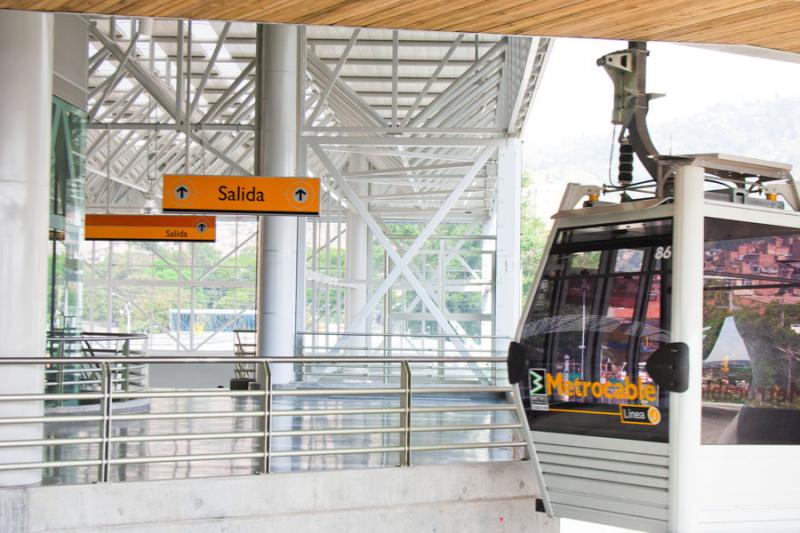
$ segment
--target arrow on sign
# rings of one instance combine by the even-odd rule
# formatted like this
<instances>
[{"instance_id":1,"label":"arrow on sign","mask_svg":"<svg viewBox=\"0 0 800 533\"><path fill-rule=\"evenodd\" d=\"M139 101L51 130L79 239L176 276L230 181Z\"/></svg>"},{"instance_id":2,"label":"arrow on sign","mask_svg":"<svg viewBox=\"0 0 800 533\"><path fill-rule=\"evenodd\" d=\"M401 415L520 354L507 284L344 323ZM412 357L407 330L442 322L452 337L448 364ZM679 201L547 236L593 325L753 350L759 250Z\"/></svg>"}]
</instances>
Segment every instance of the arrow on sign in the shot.
<instances>
[{"instance_id":1,"label":"arrow on sign","mask_svg":"<svg viewBox=\"0 0 800 533\"><path fill-rule=\"evenodd\" d=\"M188 196L189 190L186 186L182 185L181 185L175 190L176 194L176 197L181 200L186 198Z\"/></svg>"},{"instance_id":2,"label":"arrow on sign","mask_svg":"<svg viewBox=\"0 0 800 533\"><path fill-rule=\"evenodd\" d=\"M305 201L305 198L308 194L304 189L300 188L294 192L294 197L301 203Z\"/></svg>"},{"instance_id":3,"label":"arrow on sign","mask_svg":"<svg viewBox=\"0 0 800 533\"><path fill-rule=\"evenodd\" d=\"M198 231L202 233L206 231L207 226L206 224L201 222L196 227Z\"/></svg>"}]
</instances>

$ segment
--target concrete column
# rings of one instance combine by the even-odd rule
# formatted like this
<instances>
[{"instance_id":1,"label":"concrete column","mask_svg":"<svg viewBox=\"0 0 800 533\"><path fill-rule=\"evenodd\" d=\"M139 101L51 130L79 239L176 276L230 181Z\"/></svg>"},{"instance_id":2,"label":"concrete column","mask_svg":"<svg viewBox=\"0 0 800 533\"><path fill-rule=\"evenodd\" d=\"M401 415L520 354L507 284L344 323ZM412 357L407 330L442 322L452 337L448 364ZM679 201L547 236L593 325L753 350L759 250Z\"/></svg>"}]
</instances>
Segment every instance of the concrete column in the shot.
<instances>
[{"instance_id":1,"label":"concrete column","mask_svg":"<svg viewBox=\"0 0 800 533\"><path fill-rule=\"evenodd\" d=\"M297 93L298 37L297 27L288 25L263 25L257 28L256 140L256 174L264 176L295 176L297 167L298 103ZM257 356L293 356L295 349L295 320L297 277L304 274L297 264L298 219L294 217L263 216L259 222L257 289ZM285 383L294 379L291 365L273 365L273 383Z\"/></svg>"},{"instance_id":2,"label":"concrete column","mask_svg":"<svg viewBox=\"0 0 800 533\"><path fill-rule=\"evenodd\" d=\"M360 283L357 287L348 289L345 296L345 321L348 326L367 302L367 290L366 281L368 269L368 255L369 237L367 223L352 209L347 212L346 223L346 280ZM370 170L367 159L362 154L354 154L350 156L349 167L350 172ZM368 195L368 186L365 182L351 185L358 196L364 198ZM355 333L367 333L367 321L363 320L349 328ZM357 337L348 345L362 347L369 346L368 339L364 337Z\"/></svg>"},{"instance_id":3,"label":"concrete column","mask_svg":"<svg viewBox=\"0 0 800 533\"><path fill-rule=\"evenodd\" d=\"M675 206L672 255L672 299L671 342L686 342L690 353L689 374L689 388L685 393L669 393L669 530L689 533L698 530L697 517L697 508L700 465L701 419L702 332L703 314L704 218L704 168L695 166L679 167L675 177Z\"/></svg>"},{"instance_id":4,"label":"concrete column","mask_svg":"<svg viewBox=\"0 0 800 533\"><path fill-rule=\"evenodd\" d=\"M520 253L521 205L521 141L517 138L508 138L501 143L498 153L495 217L496 227L496 261L495 284L495 335L503 337L511 337L515 334L520 312L521 268ZM508 341L496 342L495 349L504 349Z\"/></svg>"},{"instance_id":5,"label":"concrete column","mask_svg":"<svg viewBox=\"0 0 800 533\"><path fill-rule=\"evenodd\" d=\"M7 73L0 85L0 223L0 357L27 356L44 357L47 311L48 216L50 167L50 123L52 99L52 16L47 14L9 11L0 11L0 71ZM43 393L43 368L39 366L3 366L0 370L0 393ZM42 439L42 427L38 425L0 425L0 440ZM1 402L0 416L40 416L43 412L42 402ZM42 447L0 449L0 463L41 461ZM41 471L36 470L0 472L0 486L36 483L41 479Z\"/></svg>"}]
</instances>

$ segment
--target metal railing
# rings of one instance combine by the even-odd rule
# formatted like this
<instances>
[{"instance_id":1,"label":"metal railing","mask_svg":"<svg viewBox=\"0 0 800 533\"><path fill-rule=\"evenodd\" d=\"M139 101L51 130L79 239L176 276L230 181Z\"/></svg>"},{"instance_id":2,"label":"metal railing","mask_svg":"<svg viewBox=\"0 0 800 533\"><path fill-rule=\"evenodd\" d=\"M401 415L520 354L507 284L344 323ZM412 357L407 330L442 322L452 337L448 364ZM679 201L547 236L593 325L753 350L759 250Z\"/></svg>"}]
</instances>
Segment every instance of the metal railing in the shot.
<instances>
[{"instance_id":1,"label":"metal railing","mask_svg":"<svg viewBox=\"0 0 800 533\"><path fill-rule=\"evenodd\" d=\"M239 358L256 357L256 330L234 329L234 353L235 357ZM235 365L234 373L237 379L256 379L256 373L255 365L240 362Z\"/></svg>"},{"instance_id":2,"label":"metal railing","mask_svg":"<svg viewBox=\"0 0 800 533\"><path fill-rule=\"evenodd\" d=\"M305 356L332 356L333 347L340 342L348 354L378 357L410 357L435 355L441 357L465 357L463 346L471 356L505 356L510 338L495 336L483 336L404 333L400 332L386 333L301 332L297 332L297 352ZM432 383L473 383L496 384L506 381L505 365L494 363L479 363L472 360L469 365L456 369L437 363L431 363L425 371L425 378ZM304 368L304 375L316 376L320 379L330 381L336 376L318 368ZM397 370L390 367L381 369L376 367L372 370L379 373L384 380ZM373 376L356 376L350 372L337 375L338 377L351 380ZM418 377L422 377L422 369L418 369Z\"/></svg>"},{"instance_id":3,"label":"metal railing","mask_svg":"<svg viewBox=\"0 0 800 533\"><path fill-rule=\"evenodd\" d=\"M122 358L141 357L145 355L148 336L144 334L94 332L85 332L78 334L66 334L54 332L47 335L47 349L51 357L75 359L74 363L50 366L45 368L45 380L47 391L62 394L70 392L99 392L103 384L103 378L99 370L94 366L78 362L78 358L88 358L109 357ZM110 366L111 377L110 386L117 391L143 390L147 384L146 364L127 362ZM59 400L58 405L64 405L65 400Z\"/></svg>"},{"instance_id":4,"label":"metal railing","mask_svg":"<svg viewBox=\"0 0 800 533\"><path fill-rule=\"evenodd\" d=\"M428 453L504 449L511 452L506 458L519 459L526 457L527 431L525 416L511 386L455 385L429 386L415 382L414 366L432 364L458 365L473 362L500 364L503 358L489 357L459 358L455 357L382 358L380 364L397 366L397 380L354 387L305 387L302 382L273 385L273 376L280 365L314 364L364 366L375 364L374 357L315 357L235 358L203 357L129 358L128 363L155 365L228 363L257 365L263 384L250 390L207 389L119 391L114 384L114 368L121 364L117 358L0 358L0 373L5 365L93 365L102 378L100 391L16 394L0 393L0 403L21 402L26 405L53 400L99 401L98 411L90 413L2 417L0 421L0 470L43 469L49 472L75 467L96 469L96 475L80 478L84 482L112 482L112 469L132 465L248 460L255 463L251 473L269 473L275 460L365 454L393 455L397 458L382 465L409 466L416 457ZM43 452L41 462L5 462L4 449L26 447L65 448L78 444L82 454L66 457ZM164 399L181 408L175 411L155 409L142 413L115 412L115 401L137 398ZM207 447L179 452L176 444L171 453L153 452L147 445L176 442L205 442ZM14 428L30 425L44 427L42 438L12 440ZM228 431L218 431L218 426L191 425L211 419L224 420ZM198 410L188 402L201 400L215 409ZM224 452L212 444L222 440L234 443ZM360 444L342 443L336 438L363 439ZM67 427L66 433L48 432L50 426ZM465 460L487 460L476 455ZM174 423L165 429L164 422Z\"/></svg>"},{"instance_id":5,"label":"metal railing","mask_svg":"<svg viewBox=\"0 0 800 533\"><path fill-rule=\"evenodd\" d=\"M48 351L52 357L64 357L79 351L88 357L113 355L118 356L132 356L141 355L146 348L145 344L148 338L146 334L104 332L83 332L76 334L64 334L60 332L51 332L47 336Z\"/></svg>"},{"instance_id":6,"label":"metal railing","mask_svg":"<svg viewBox=\"0 0 800 533\"><path fill-rule=\"evenodd\" d=\"M311 356L328 354L338 342L342 342L348 353L354 352L360 355L404 356L427 355L434 353L441 356L453 355L462 356L460 348L453 342L456 340L465 345L471 354L490 355L498 355L505 354L510 337L484 336L404 333L402 332L376 333L316 332L298 331L298 353Z\"/></svg>"},{"instance_id":7,"label":"metal railing","mask_svg":"<svg viewBox=\"0 0 800 533\"><path fill-rule=\"evenodd\" d=\"M453 342L453 337L445 335L401 333L367 333L297 332L297 353L306 357L330 357L338 355L330 353L331 346L340 338L349 339L346 351L354 355L376 358L429 356L433 354L443 358L464 357L463 353ZM442 363L430 363L426 369L417 368L417 379L425 378L432 383L471 383L479 381L492 384L503 383L507 377L504 364L477 362L473 357L468 364L460 367L448 367ZM399 377L399 371L396 366L375 364L370 366L367 372L358 372L341 364L332 373L330 368L305 363L297 372L305 377L330 382L345 380L349 381L380 378L384 381ZM481 356L506 356L509 338L492 336L459 336L458 339L466 345L470 354ZM254 357L256 353L255 330L236 329L234 333L234 355L239 358ZM235 378L255 379L255 366L241 363L236 366ZM476 370L483 372L488 378L481 379ZM325 343L320 343L319 338L326 339Z\"/></svg>"}]
</instances>

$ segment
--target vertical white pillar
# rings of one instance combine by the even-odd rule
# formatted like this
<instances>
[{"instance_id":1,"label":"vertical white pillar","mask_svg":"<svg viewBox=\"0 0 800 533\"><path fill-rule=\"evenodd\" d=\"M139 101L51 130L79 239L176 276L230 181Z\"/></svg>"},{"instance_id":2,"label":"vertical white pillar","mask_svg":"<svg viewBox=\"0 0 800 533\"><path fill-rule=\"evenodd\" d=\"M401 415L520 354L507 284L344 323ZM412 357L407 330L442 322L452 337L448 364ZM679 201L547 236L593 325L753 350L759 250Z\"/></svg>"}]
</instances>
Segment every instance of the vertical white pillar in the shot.
<instances>
[{"instance_id":1,"label":"vertical white pillar","mask_svg":"<svg viewBox=\"0 0 800 533\"><path fill-rule=\"evenodd\" d=\"M691 532L697 529L697 478L701 429L702 318L704 236L703 232L704 168L685 165L678 170L675 179L675 207L673 236L672 283L672 306L671 338L673 342L682 342L688 345L690 358L689 371L690 388L684 393L669 393L669 450L669 503L670 531Z\"/></svg>"},{"instance_id":2,"label":"vertical white pillar","mask_svg":"<svg viewBox=\"0 0 800 533\"><path fill-rule=\"evenodd\" d=\"M496 261L495 284L495 335L502 337L513 337L519 317L520 309L521 271L520 258L521 202L521 141L517 138L508 138L499 146L498 155L495 216L496 220ZM495 349L503 349L507 344L507 340L495 344Z\"/></svg>"},{"instance_id":3,"label":"vertical white pillar","mask_svg":"<svg viewBox=\"0 0 800 533\"><path fill-rule=\"evenodd\" d=\"M47 249L50 166L50 123L52 99L52 16L47 14L9 11L0 11L0 71L7 73L0 86L0 230L0 357L44 357L47 309ZM3 366L0 370L0 392L5 393L43 393L43 368L39 366ZM0 440L42 439L42 427L35 425L1 425ZM40 416L43 412L42 402L1 402L0 416ZM3 448L0 452L0 463L41 461L42 447L24 448ZM36 483L41 479L41 470L21 470L0 473L0 486Z\"/></svg>"},{"instance_id":4,"label":"vertical white pillar","mask_svg":"<svg viewBox=\"0 0 800 533\"><path fill-rule=\"evenodd\" d=\"M355 210L351 209L347 212L346 223L346 280L359 283L357 287L348 289L345 295L345 321L348 326L367 302L367 290L366 283L368 266L367 262L368 250L368 228L365 222ZM354 154L350 156L349 165L350 172L361 171L367 171L369 167L367 159L362 154ZM365 198L368 193L368 185L364 183L355 183L351 186L359 197ZM354 333L368 333L366 318L350 328ZM361 348L370 346L366 337L356 337L349 345Z\"/></svg>"},{"instance_id":5,"label":"vertical white pillar","mask_svg":"<svg viewBox=\"0 0 800 533\"><path fill-rule=\"evenodd\" d=\"M298 102L297 93L298 37L297 27L288 25L263 25L257 28L256 145L256 174L268 176L294 176L297 168ZM293 217L264 216L259 221L257 290L257 356L293 356L295 349L297 277L304 274L297 264L298 219ZM285 383L293 379L292 365L273 365L273 383Z\"/></svg>"}]
</instances>

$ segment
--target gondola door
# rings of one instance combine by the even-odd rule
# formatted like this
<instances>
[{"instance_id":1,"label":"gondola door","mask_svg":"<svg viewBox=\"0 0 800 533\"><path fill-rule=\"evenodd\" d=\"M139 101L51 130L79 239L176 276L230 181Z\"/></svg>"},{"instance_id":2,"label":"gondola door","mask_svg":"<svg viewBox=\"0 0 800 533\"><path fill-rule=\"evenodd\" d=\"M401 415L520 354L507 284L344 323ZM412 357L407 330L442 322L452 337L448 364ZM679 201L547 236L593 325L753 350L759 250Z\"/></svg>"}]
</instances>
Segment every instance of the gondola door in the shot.
<instances>
[{"instance_id":1,"label":"gondola door","mask_svg":"<svg viewBox=\"0 0 800 533\"><path fill-rule=\"evenodd\" d=\"M671 341L670 331L672 326L673 205L652 203L559 212L533 289L519 327L515 347L523 353L526 361L525 376L518 384L531 431L541 483L545 484L547 505L554 515L648 531L668 530L670 394L655 384L645 367L650 356L662 345Z\"/></svg>"},{"instance_id":2,"label":"gondola door","mask_svg":"<svg viewBox=\"0 0 800 533\"><path fill-rule=\"evenodd\" d=\"M527 350L529 374L522 387L531 427L541 431L663 442L667 441L668 395L659 389L644 368L649 356L669 338L672 220L664 219L615 223L586 227L568 227L557 230L523 326L519 341Z\"/></svg>"}]
</instances>

